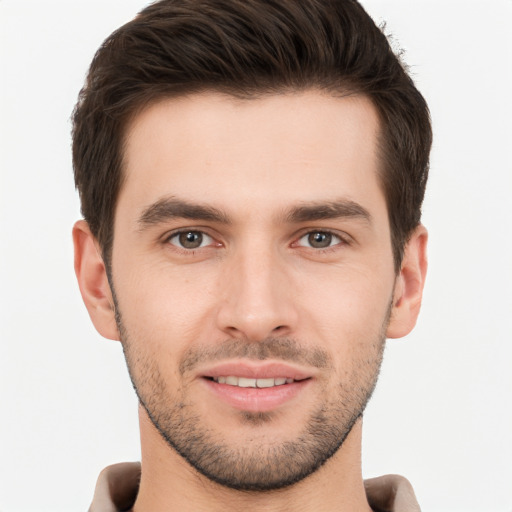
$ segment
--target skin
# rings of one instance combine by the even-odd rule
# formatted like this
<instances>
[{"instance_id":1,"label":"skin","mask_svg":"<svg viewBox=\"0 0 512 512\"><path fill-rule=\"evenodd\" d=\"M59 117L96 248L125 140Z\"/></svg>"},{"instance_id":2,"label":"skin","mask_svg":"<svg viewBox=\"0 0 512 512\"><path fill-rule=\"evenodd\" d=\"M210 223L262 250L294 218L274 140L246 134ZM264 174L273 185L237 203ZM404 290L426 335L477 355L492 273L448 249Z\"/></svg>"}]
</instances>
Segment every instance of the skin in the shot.
<instances>
[{"instance_id":1,"label":"skin","mask_svg":"<svg viewBox=\"0 0 512 512\"><path fill-rule=\"evenodd\" d=\"M141 402L142 477L135 512L168 510L170 506L183 511L240 510L332 510L369 511L360 470L361 414L378 375L385 337L403 337L413 328L419 311L426 269L426 230L420 225L408 241L400 273L394 271L386 203L378 179L379 162L377 153L378 117L372 104L363 97L335 98L313 90L241 101L215 92L168 100L150 106L133 120L127 131L125 182L119 196L115 217L111 289L97 243L83 220L74 227L75 267L82 295L97 330L106 338L121 339L130 371ZM310 474L294 484L263 492L237 490L192 467L161 435L194 425L182 438L201 432L207 443L222 447L229 468L242 456L255 471L274 479L289 470L290 460L273 456L286 444L301 445L313 440L307 427L321 410L332 435L331 451ZM205 377L217 363L255 366L283 362L309 379L292 397L260 414L260 401L245 410L218 397ZM180 245L181 230L204 236L201 246L191 250ZM327 247L319 247L314 234L325 242ZM245 479L241 466L233 472Z\"/></svg>"}]
</instances>

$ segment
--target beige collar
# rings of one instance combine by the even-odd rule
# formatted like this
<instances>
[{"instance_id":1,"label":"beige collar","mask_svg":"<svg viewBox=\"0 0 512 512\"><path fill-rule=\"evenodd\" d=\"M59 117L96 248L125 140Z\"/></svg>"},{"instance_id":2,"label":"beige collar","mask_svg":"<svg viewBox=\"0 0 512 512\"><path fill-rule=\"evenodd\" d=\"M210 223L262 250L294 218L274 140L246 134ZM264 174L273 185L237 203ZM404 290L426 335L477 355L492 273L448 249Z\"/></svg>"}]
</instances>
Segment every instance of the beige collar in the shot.
<instances>
[{"instance_id":1,"label":"beige collar","mask_svg":"<svg viewBox=\"0 0 512 512\"><path fill-rule=\"evenodd\" d=\"M141 467L139 462L115 464L106 468L99 474L93 500L88 512L117 512L130 510L136 499L140 477ZM387 475L380 477L364 481L368 502L375 512L421 512L411 485L406 478L397 475Z\"/></svg>"}]
</instances>

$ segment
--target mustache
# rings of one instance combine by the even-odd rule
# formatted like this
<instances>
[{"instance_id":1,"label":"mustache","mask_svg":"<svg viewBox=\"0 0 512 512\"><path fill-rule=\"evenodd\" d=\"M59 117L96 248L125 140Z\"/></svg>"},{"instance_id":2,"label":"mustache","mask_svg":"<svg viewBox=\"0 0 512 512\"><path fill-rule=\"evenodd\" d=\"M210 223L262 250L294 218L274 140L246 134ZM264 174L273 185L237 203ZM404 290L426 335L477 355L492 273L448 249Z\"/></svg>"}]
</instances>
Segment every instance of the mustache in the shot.
<instances>
[{"instance_id":1,"label":"mustache","mask_svg":"<svg viewBox=\"0 0 512 512\"><path fill-rule=\"evenodd\" d=\"M247 359L257 361L261 361L269 359L275 359L313 367L320 369L327 369L332 367L332 356L327 352L317 347L305 347L296 340L289 338L269 338L257 342L240 339L233 339L227 340L213 347L191 347L184 355L179 364L179 371L181 375L193 370L204 363L212 363L228 359Z\"/></svg>"}]
</instances>

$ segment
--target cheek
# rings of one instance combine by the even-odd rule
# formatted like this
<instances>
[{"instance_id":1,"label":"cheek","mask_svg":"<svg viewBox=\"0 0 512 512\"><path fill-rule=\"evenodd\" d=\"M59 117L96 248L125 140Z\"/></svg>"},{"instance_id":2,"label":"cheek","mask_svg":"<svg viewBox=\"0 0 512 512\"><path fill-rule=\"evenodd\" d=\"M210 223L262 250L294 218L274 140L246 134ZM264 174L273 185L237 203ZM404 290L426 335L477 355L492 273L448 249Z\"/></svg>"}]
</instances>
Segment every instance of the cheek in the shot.
<instances>
[{"instance_id":1,"label":"cheek","mask_svg":"<svg viewBox=\"0 0 512 512\"><path fill-rule=\"evenodd\" d=\"M394 279L392 275L386 278L380 273L380 281L367 267L365 271L353 269L330 273L329 278L309 280L304 281L304 289L308 292L301 294L301 314L303 331L302 336L322 345L332 354L340 375L345 380L353 374L361 371L361 368L371 362L371 367L379 359L382 348L390 303L392 296Z\"/></svg>"},{"instance_id":2,"label":"cheek","mask_svg":"<svg viewBox=\"0 0 512 512\"><path fill-rule=\"evenodd\" d=\"M327 272L303 273L301 281L299 299L302 303L303 314L315 316L321 325L334 330L332 334L344 332L348 334L363 329L371 329L372 325L381 326L382 320L386 313L393 293L394 279L392 273L374 272L368 267L364 268L344 268L340 267Z\"/></svg>"},{"instance_id":3,"label":"cheek","mask_svg":"<svg viewBox=\"0 0 512 512\"><path fill-rule=\"evenodd\" d=\"M135 264L131 267L139 270L135 273L122 273L122 267L114 279L117 298L125 327L133 338L142 339L153 345L160 345L168 351L170 345L176 347L184 341L188 343L198 337L200 330L208 329L211 313L214 307L215 287L213 279L205 274L199 275L190 268L185 271L173 270L167 265L159 265L147 266Z\"/></svg>"}]
</instances>

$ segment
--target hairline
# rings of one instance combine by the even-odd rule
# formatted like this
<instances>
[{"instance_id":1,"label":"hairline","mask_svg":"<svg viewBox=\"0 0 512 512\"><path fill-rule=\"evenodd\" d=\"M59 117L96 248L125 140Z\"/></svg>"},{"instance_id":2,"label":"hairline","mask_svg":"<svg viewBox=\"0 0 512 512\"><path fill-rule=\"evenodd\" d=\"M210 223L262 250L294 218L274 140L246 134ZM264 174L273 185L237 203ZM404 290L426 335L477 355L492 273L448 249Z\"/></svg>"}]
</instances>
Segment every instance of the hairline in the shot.
<instances>
[{"instance_id":1,"label":"hairline","mask_svg":"<svg viewBox=\"0 0 512 512\"><path fill-rule=\"evenodd\" d=\"M375 148L377 163L377 178L379 187L384 196L390 232L391 247L396 275L399 272L404 248L410 236L401 242L400 247L396 247L397 242L390 216L391 212L385 184L385 174L390 172L386 164L385 148L386 144L385 123L377 102L373 99L372 94L350 85L335 87L312 83L304 86L296 86L284 85L280 87L256 87L250 91L245 91L240 88L225 86L213 86L191 87L186 90L172 90L172 84L168 91L155 92L144 97L139 94L139 102L134 96L132 107L120 121L120 133L119 152L120 156L119 179L119 184L112 208L112 216L110 230L110 235L103 245L100 242L101 252L106 266L111 272L112 254L115 235L115 220L118 201L123 189L127 176L126 170L127 166L126 158L129 135L136 120L147 110L167 101L183 99L203 95L214 94L243 101L251 101L263 98L305 92L316 92L334 98L358 97L367 99L376 113L378 122ZM397 248L399 253L397 258Z\"/></svg>"}]
</instances>

